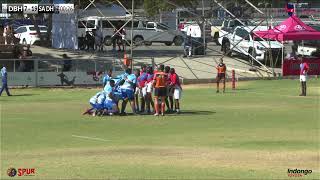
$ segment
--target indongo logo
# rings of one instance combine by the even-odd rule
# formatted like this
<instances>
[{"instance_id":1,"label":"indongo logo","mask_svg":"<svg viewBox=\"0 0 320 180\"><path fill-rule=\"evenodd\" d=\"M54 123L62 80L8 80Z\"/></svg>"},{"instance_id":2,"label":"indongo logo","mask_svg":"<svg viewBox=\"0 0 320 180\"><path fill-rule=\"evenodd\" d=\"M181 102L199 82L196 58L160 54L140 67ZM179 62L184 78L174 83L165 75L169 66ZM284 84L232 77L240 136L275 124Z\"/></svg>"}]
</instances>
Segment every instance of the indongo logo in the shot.
<instances>
[{"instance_id":1,"label":"indongo logo","mask_svg":"<svg viewBox=\"0 0 320 180\"><path fill-rule=\"evenodd\" d=\"M304 30L304 28L300 25L296 25L294 28L295 30L300 31Z\"/></svg>"}]
</instances>

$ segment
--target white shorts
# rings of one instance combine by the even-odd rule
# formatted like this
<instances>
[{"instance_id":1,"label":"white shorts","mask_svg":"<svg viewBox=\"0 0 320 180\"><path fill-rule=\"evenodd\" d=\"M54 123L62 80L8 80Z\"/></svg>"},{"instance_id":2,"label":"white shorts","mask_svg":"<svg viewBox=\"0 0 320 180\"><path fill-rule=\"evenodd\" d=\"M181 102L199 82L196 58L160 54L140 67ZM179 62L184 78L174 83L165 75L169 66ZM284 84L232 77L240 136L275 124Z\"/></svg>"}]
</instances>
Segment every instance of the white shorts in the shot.
<instances>
[{"instance_id":1,"label":"white shorts","mask_svg":"<svg viewBox=\"0 0 320 180\"><path fill-rule=\"evenodd\" d=\"M135 91L135 95L139 95L137 96L142 97L142 90L140 88L136 87Z\"/></svg>"},{"instance_id":2,"label":"white shorts","mask_svg":"<svg viewBox=\"0 0 320 180\"><path fill-rule=\"evenodd\" d=\"M147 93L147 86L144 86L142 89L142 96L145 97Z\"/></svg>"},{"instance_id":3,"label":"white shorts","mask_svg":"<svg viewBox=\"0 0 320 180\"><path fill-rule=\"evenodd\" d=\"M306 82L307 77L305 76L307 75L300 75L300 82Z\"/></svg>"},{"instance_id":4,"label":"white shorts","mask_svg":"<svg viewBox=\"0 0 320 180\"><path fill-rule=\"evenodd\" d=\"M173 92L174 99L178 100L182 98L181 97L182 91L180 87L174 89L174 94Z\"/></svg>"},{"instance_id":5,"label":"white shorts","mask_svg":"<svg viewBox=\"0 0 320 180\"><path fill-rule=\"evenodd\" d=\"M148 93L152 93L153 91L153 84L154 83L151 82L147 83L147 90L146 88L147 92Z\"/></svg>"}]
</instances>

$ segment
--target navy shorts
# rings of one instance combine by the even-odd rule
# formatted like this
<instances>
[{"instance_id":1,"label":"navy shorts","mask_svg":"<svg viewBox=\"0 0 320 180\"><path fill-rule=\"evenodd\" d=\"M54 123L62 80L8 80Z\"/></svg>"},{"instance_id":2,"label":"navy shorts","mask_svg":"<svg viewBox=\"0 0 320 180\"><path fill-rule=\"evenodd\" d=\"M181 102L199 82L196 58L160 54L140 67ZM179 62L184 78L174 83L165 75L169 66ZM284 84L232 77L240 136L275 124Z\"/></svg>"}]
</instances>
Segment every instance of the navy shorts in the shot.
<instances>
[{"instance_id":1,"label":"navy shorts","mask_svg":"<svg viewBox=\"0 0 320 180\"><path fill-rule=\"evenodd\" d=\"M134 100L134 91L131 89L121 89L122 99Z\"/></svg>"},{"instance_id":2,"label":"navy shorts","mask_svg":"<svg viewBox=\"0 0 320 180\"><path fill-rule=\"evenodd\" d=\"M154 96L158 97L162 97L167 96L167 88L165 87L161 87L159 88L155 88L154 95Z\"/></svg>"}]
</instances>

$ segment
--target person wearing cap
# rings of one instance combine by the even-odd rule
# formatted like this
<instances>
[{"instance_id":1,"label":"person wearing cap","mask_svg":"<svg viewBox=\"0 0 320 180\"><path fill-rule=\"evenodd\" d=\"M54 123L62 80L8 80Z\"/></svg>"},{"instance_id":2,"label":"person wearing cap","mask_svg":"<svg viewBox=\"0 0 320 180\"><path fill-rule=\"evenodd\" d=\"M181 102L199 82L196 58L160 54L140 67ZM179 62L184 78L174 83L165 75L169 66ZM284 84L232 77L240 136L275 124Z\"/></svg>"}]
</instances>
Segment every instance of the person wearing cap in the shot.
<instances>
[{"instance_id":1,"label":"person wearing cap","mask_svg":"<svg viewBox=\"0 0 320 180\"><path fill-rule=\"evenodd\" d=\"M0 92L0 97L4 89L5 91L6 89L7 96L11 96L11 95L8 88L7 81L7 73L6 68L4 65L1 70L2 84Z\"/></svg>"},{"instance_id":2,"label":"person wearing cap","mask_svg":"<svg viewBox=\"0 0 320 180\"><path fill-rule=\"evenodd\" d=\"M300 76L301 88L301 92L300 96L306 96L307 87L306 83L307 77L307 73L309 70L309 66L306 62L305 63L303 58L300 54L298 57L298 59L300 62Z\"/></svg>"}]
</instances>

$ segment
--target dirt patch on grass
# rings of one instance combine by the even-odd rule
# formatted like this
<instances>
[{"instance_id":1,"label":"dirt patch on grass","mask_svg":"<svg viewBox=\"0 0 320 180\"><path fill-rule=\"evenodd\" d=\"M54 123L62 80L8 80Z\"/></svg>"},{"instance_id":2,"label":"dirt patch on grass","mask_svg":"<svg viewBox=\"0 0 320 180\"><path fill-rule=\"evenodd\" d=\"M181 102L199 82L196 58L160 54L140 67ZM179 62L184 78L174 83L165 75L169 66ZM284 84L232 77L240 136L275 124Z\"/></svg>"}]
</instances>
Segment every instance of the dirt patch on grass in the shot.
<instances>
[{"instance_id":1,"label":"dirt patch on grass","mask_svg":"<svg viewBox=\"0 0 320 180\"><path fill-rule=\"evenodd\" d=\"M318 152L308 151L274 151L252 150L220 149L211 148L179 147L135 146L131 146L127 147L113 147L89 149L69 149L53 151L12 154L3 154L3 160L8 159L23 159L26 161L29 159L36 159L69 158L78 161L86 161L91 162L93 158L101 163L114 163L119 164L123 163L128 164L164 165L171 164L175 166L193 168L191 167L200 168L227 167L263 169L268 168L274 169L275 168L284 169L294 167L298 167L309 168L315 170L319 169L318 163L320 160Z\"/></svg>"}]
</instances>

